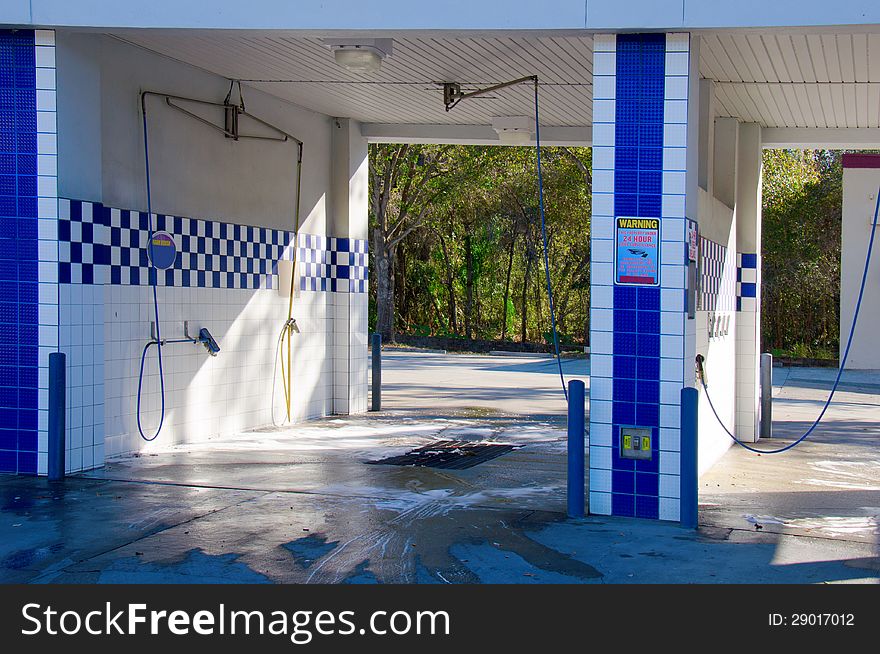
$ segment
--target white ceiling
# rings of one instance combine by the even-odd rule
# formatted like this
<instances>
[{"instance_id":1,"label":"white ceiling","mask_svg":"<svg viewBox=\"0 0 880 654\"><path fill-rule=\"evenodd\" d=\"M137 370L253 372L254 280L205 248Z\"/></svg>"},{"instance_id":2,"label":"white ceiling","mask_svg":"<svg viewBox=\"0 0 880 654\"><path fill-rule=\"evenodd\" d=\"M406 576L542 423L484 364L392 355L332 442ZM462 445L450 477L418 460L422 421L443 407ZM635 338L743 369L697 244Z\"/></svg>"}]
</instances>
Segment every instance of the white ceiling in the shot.
<instances>
[{"instance_id":1,"label":"white ceiling","mask_svg":"<svg viewBox=\"0 0 880 654\"><path fill-rule=\"evenodd\" d=\"M387 59L378 73L368 76L349 73L335 64L331 52L318 37L194 32L129 31L115 36L226 77L242 80L255 87L315 111L372 123L488 125L493 116L530 114L532 107L529 85L509 88L487 97L466 102L446 113L438 81L461 81L465 90L534 74L540 77L542 125L585 126L591 123L592 36L457 36L448 34L395 36L393 55ZM880 128L880 27L876 33L835 33L809 34L774 31L704 32L700 70L704 77L716 80L716 110L720 115L733 116L768 127L845 127Z\"/></svg>"},{"instance_id":2,"label":"white ceiling","mask_svg":"<svg viewBox=\"0 0 880 654\"><path fill-rule=\"evenodd\" d=\"M141 32L124 34L124 39L221 75L246 81L252 86L311 109L336 117L350 117L369 123L490 124L492 116L527 115L533 110L532 87L523 84L492 95L463 103L448 113L444 110L442 88L435 82L460 81L464 90L535 74L540 77L542 124L571 126L591 124L592 39L569 37L502 37L462 38L443 36L428 38L394 38L393 55L386 60L378 74L368 75L350 73L336 65L331 52L319 38L271 36L195 35Z\"/></svg>"},{"instance_id":3,"label":"white ceiling","mask_svg":"<svg viewBox=\"0 0 880 654\"><path fill-rule=\"evenodd\" d=\"M716 110L723 115L738 117L749 122L758 122L767 127L880 127L880 32L873 34L858 33L846 34L718 33L705 35L702 45L701 74L716 81Z\"/></svg>"}]
</instances>

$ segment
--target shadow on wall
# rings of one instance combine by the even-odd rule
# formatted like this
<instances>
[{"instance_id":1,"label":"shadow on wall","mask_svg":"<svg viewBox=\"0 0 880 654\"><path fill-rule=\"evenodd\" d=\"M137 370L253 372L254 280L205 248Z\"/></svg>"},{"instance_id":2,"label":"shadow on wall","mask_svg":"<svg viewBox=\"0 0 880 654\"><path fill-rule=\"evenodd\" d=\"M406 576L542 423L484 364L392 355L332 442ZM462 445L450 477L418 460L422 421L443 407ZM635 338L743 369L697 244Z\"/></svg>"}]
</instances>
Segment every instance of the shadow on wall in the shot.
<instances>
[{"instance_id":1,"label":"shadow on wall","mask_svg":"<svg viewBox=\"0 0 880 654\"><path fill-rule=\"evenodd\" d=\"M272 424L273 381L275 377L275 413L277 421L285 418L280 366L275 366L278 337L287 317L288 295L279 291L277 275L270 288L214 288L183 286L159 286L158 295L163 339L183 338L184 322L188 320L191 334L206 326L221 345L219 356L209 358L201 346L184 343L167 344L163 349L166 415L162 432L153 444L144 444L138 436L136 402L140 358L153 318L151 286L110 284L105 307L105 330L108 336L106 370L107 382L106 439L108 456L176 443L190 442ZM299 332L294 335L294 400L291 412L295 421L329 414L333 407L331 326L333 303L327 291L297 291L293 309ZM161 398L156 351L150 350L145 367L142 400L142 423L148 435L155 433L160 418ZM225 242L223 248L241 248L256 257L264 256L263 245ZM190 255L200 257L193 267L204 265L203 255Z\"/></svg>"}]
</instances>

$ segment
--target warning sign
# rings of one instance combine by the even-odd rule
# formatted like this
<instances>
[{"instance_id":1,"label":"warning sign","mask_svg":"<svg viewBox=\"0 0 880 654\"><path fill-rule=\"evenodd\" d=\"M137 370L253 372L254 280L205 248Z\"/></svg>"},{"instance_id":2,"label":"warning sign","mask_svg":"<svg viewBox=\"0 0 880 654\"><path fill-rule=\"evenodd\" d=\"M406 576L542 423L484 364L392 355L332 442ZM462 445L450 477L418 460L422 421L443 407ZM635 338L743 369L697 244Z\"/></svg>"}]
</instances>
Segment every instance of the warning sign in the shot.
<instances>
[{"instance_id":1,"label":"warning sign","mask_svg":"<svg viewBox=\"0 0 880 654\"><path fill-rule=\"evenodd\" d=\"M174 264L176 259L177 253L176 245L172 236L167 232L163 231L159 231L152 234L148 247L148 254L150 261L155 268L164 270L171 268Z\"/></svg>"},{"instance_id":2,"label":"warning sign","mask_svg":"<svg viewBox=\"0 0 880 654\"><path fill-rule=\"evenodd\" d=\"M689 261L697 262L698 254L699 229L697 222L689 219L687 219L687 231L688 257Z\"/></svg>"},{"instance_id":3,"label":"warning sign","mask_svg":"<svg viewBox=\"0 0 880 654\"><path fill-rule=\"evenodd\" d=\"M617 284L658 286L660 282L659 271L660 218L618 217L616 223L615 280Z\"/></svg>"}]
</instances>

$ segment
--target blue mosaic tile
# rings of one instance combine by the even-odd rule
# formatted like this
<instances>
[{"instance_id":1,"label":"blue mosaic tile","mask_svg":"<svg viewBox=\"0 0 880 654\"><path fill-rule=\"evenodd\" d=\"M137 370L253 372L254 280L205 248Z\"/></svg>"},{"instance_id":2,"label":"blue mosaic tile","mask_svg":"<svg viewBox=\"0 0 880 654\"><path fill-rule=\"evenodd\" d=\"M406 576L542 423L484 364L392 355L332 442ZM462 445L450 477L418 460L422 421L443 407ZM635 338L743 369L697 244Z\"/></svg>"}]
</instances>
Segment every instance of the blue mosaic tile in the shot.
<instances>
[{"instance_id":1,"label":"blue mosaic tile","mask_svg":"<svg viewBox=\"0 0 880 654\"><path fill-rule=\"evenodd\" d=\"M638 380L636 387L636 401L642 403L659 404L659 381L649 380Z\"/></svg>"},{"instance_id":2,"label":"blue mosaic tile","mask_svg":"<svg viewBox=\"0 0 880 654\"><path fill-rule=\"evenodd\" d=\"M615 286L613 291L614 299L614 306L616 310L623 309L637 309L637 290L635 287L627 286Z\"/></svg>"},{"instance_id":3,"label":"blue mosaic tile","mask_svg":"<svg viewBox=\"0 0 880 654\"><path fill-rule=\"evenodd\" d=\"M21 452L37 452L38 441L36 427L36 417L33 421L33 427L30 427L21 423L21 418L20 418L18 434L18 442L17 449ZM36 412L34 411L34 416L36 416Z\"/></svg>"},{"instance_id":4,"label":"blue mosaic tile","mask_svg":"<svg viewBox=\"0 0 880 654\"><path fill-rule=\"evenodd\" d=\"M632 379L636 378L636 363L637 359L634 357L623 356L615 354L613 357L613 374L615 379L621 378L628 379Z\"/></svg>"},{"instance_id":5,"label":"blue mosaic tile","mask_svg":"<svg viewBox=\"0 0 880 654\"><path fill-rule=\"evenodd\" d=\"M642 311L660 311L660 296L661 298L660 288L654 287L638 287L637 289L637 308Z\"/></svg>"},{"instance_id":6,"label":"blue mosaic tile","mask_svg":"<svg viewBox=\"0 0 880 654\"><path fill-rule=\"evenodd\" d=\"M634 310L616 309L615 308L613 322L614 332L634 332L638 331L637 314L638 312Z\"/></svg>"},{"instance_id":7,"label":"blue mosaic tile","mask_svg":"<svg viewBox=\"0 0 880 654\"><path fill-rule=\"evenodd\" d=\"M646 460L636 460L634 468L637 472L650 473L659 473L659 456L657 451L654 451L652 459ZM654 438L656 439L656 434Z\"/></svg>"},{"instance_id":8,"label":"blue mosaic tile","mask_svg":"<svg viewBox=\"0 0 880 654\"><path fill-rule=\"evenodd\" d=\"M741 266L744 268L757 268L757 254L753 253L741 253Z\"/></svg>"},{"instance_id":9,"label":"blue mosaic tile","mask_svg":"<svg viewBox=\"0 0 880 654\"><path fill-rule=\"evenodd\" d=\"M649 519L659 519L659 498L655 496L643 496L637 495L635 498L635 517Z\"/></svg>"},{"instance_id":10,"label":"blue mosaic tile","mask_svg":"<svg viewBox=\"0 0 880 654\"><path fill-rule=\"evenodd\" d=\"M637 330L639 334L660 334L660 313L657 311L637 311Z\"/></svg>"},{"instance_id":11,"label":"blue mosaic tile","mask_svg":"<svg viewBox=\"0 0 880 654\"><path fill-rule=\"evenodd\" d=\"M647 473L635 472L635 491L636 495L659 496L659 475L652 473Z\"/></svg>"},{"instance_id":12,"label":"blue mosaic tile","mask_svg":"<svg viewBox=\"0 0 880 654\"><path fill-rule=\"evenodd\" d=\"M615 184L617 189L626 190L633 192L637 189L638 183L639 171L635 169L622 169L615 171Z\"/></svg>"},{"instance_id":13,"label":"blue mosaic tile","mask_svg":"<svg viewBox=\"0 0 880 654\"><path fill-rule=\"evenodd\" d=\"M614 290L613 336L612 469L612 514L656 519L658 515L659 409L660 339L660 288L616 286ZM616 74L614 216L662 217L664 111L666 34L649 34L623 34L617 36L617 65ZM650 461L622 459L619 452L620 424L651 427L653 456Z\"/></svg>"},{"instance_id":14,"label":"blue mosaic tile","mask_svg":"<svg viewBox=\"0 0 880 654\"><path fill-rule=\"evenodd\" d=\"M13 409L17 410L18 406L18 389L15 387L0 387L0 407ZM0 330L0 335L1 335L7 330Z\"/></svg>"},{"instance_id":15,"label":"blue mosaic tile","mask_svg":"<svg viewBox=\"0 0 880 654\"><path fill-rule=\"evenodd\" d=\"M17 472L20 474L37 475L37 453L35 449L34 451L20 451L18 454L18 467Z\"/></svg>"},{"instance_id":16,"label":"blue mosaic tile","mask_svg":"<svg viewBox=\"0 0 880 654\"><path fill-rule=\"evenodd\" d=\"M623 148L615 147L615 185L618 181L616 176L618 171L638 170L640 167L639 158L640 160L640 153L638 148ZM633 187L633 191L636 189Z\"/></svg>"},{"instance_id":17,"label":"blue mosaic tile","mask_svg":"<svg viewBox=\"0 0 880 654\"><path fill-rule=\"evenodd\" d=\"M633 401L615 401L612 406L612 419L614 424L639 424L636 420L636 405L631 402ZM615 380L615 386L619 381L621 380Z\"/></svg>"},{"instance_id":18,"label":"blue mosaic tile","mask_svg":"<svg viewBox=\"0 0 880 654\"><path fill-rule=\"evenodd\" d=\"M615 143L616 147L636 147L640 145L640 126L636 124L618 123L615 130ZM623 102L619 98L618 103Z\"/></svg>"},{"instance_id":19,"label":"blue mosaic tile","mask_svg":"<svg viewBox=\"0 0 880 654\"><path fill-rule=\"evenodd\" d=\"M635 419L634 424L647 427L648 426L659 426L659 404L645 404L639 403L635 405Z\"/></svg>"},{"instance_id":20,"label":"blue mosaic tile","mask_svg":"<svg viewBox=\"0 0 880 654\"><path fill-rule=\"evenodd\" d=\"M613 338L613 350L616 355L635 356L637 352L637 344L636 335L632 333L615 332Z\"/></svg>"},{"instance_id":21,"label":"blue mosaic tile","mask_svg":"<svg viewBox=\"0 0 880 654\"><path fill-rule=\"evenodd\" d=\"M655 147L649 148L645 147L638 150L638 168L641 170L662 170L663 162L663 155L662 148Z\"/></svg>"},{"instance_id":22,"label":"blue mosaic tile","mask_svg":"<svg viewBox=\"0 0 880 654\"><path fill-rule=\"evenodd\" d=\"M638 129L638 145L642 148L662 148L663 144L663 128L662 124L639 124ZM652 189L645 189L650 192Z\"/></svg>"},{"instance_id":23,"label":"blue mosaic tile","mask_svg":"<svg viewBox=\"0 0 880 654\"><path fill-rule=\"evenodd\" d=\"M638 211L638 195L634 193L626 193L626 189L616 186L615 195L615 213L619 216L636 216Z\"/></svg>"},{"instance_id":24,"label":"blue mosaic tile","mask_svg":"<svg viewBox=\"0 0 880 654\"><path fill-rule=\"evenodd\" d=\"M624 402L631 403L636 401L636 380L620 378L622 379L615 379L613 386L613 400L616 402Z\"/></svg>"},{"instance_id":25,"label":"blue mosaic tile","mask_svg":"<svg viewBox=\"0 0 880 654\"><path fill-rule=\"evenodd\" d=\"M38 376L37 361L38 346L37 181L36 91L35 85L34 34L32 30L0 31L0 281L0 323L0 398L3 432L0 443L0 471L36 474Z\"/></svg>"},{"instance_id":26,"label":"blue mosaic tile","mask_svg":"<svg viewBox=\"0 0 880 654\"><path fill-rule=\"evenodd\" d=\"M658 194L662 193L662 170L657 170L640 168L638 173L639 185L639 190L640 194Z\"/></svg>"},{"instance_id":27,"label":"blue mosaic tile","mask_svg":"<svg viewBox=\"0 0 880 654\"><path fill-rule=\"evenodd\" d=\"M612 446L612 470L635 471L636 467L635 465L636 461L632 459L625 459L620 456L619 447L619 437L620 429L619 425L614 425L612 433L613 433Z\"/></svg>"},{"instance_id":28,"label":"blue mosaic tile","mask_svg":"<svg viewBox=\"0 0 880 654\"><path fill-rule=\"evenodd\" d=\"M637 113L639 122L646 123L662 123L664 118L663 113L663 107L658 104L655 99L639 101Z\"/></svg>"},{"instance_id":29,"label":"blue mosaic tile","mask_svg":"<svg viewBox=\"0 0 880 654\"><path fill-rule=\"evenodd\" d=\"M658 380L659 378L660 360L656 358L640 358L642 357L636 359L637 363L636 368L637 378L641 380Z\"/></svg>"},{"instance_id":30,"label":"blue mosaic tile","mask_svg":"<svg viewBox=\"0 0 880 654\"><path fill-rule=\"evenodd\" d=\"M640 357L647 357L660 358L660 338L658 334L645 334L639 333L637 341L637 355Z\"/></svg>"},{"instance_id":31,"label":"blue mosaic tile","mask_svg":"<svg viewBox=\"0 0 880 654\"><path fill-rule=\"evenodd\" d=\"M629 517L635 517L635 496L631 495L612 493L612 514L616 516Z\"/></svg>"},{"instance_id":32,"label":"blue mosaic tile","mask_svg":"<svg viewBox=\"0 0 880 654\"><path fill-rule=\"evenodd\" d=\"M17 460L18 456L16 451L0 451L0 472L5 473L17 473Z\"/></svg>"},{"instance_id":33,"label":"blue mosaic tile","mask_svg":"<svg viewBox=\"0 0 880 654\"><path fill-rule=\"evenodd\" d=\"M642 217L660 217L662 212L662 197L659 193L650 195L642 194L638 196L638 215Z\"/></svg>"},{"instance_id":34,"label":"blue mosaic tile","mask_svg":"<svg viewBox=\"0 0 880 654\"><path fill-rule=\"evenodd\" d=\"M626 494L635 494L635 472L631 471L624 471L616 470L612 472L612 492Z\"/></svg>"}]
</instances>

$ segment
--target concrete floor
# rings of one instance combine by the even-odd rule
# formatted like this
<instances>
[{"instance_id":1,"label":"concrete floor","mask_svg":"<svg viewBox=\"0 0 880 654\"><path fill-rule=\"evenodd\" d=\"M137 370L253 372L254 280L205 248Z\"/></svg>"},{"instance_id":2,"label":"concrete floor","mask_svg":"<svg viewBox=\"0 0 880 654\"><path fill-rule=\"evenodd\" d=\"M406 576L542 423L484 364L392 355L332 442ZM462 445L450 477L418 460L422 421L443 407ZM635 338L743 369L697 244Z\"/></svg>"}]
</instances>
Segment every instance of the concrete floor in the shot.
<instances>
[{"instance_id":1,"label":"concrete floor","mask_svg":"<svg viewBox=\"0 0 880 654\"><path fill-rule=\"evenodd\" d=\"M269 430L117 460L98 471L51 486L44 479L0 477L0 582L65 582L438 583L879 582L878 527L880 511L880 374L847 375L843 391L814 440L790 453L771 459L732 449L701 481L701 529L695 533L670 524L605 518L565 520L565 406L554 361L513 357L450 356L395 352L385 354L384 412L360 417L322 420L281 431ZM364 462L404 452L438 438L504 441L525 446L497 459L460 471L368 465ZM825 395L827 371L778 371L775 412L778 442L811 420ZM566 360L566 375L587 377L587 360Z\"/></svg>"}]
</instances>

